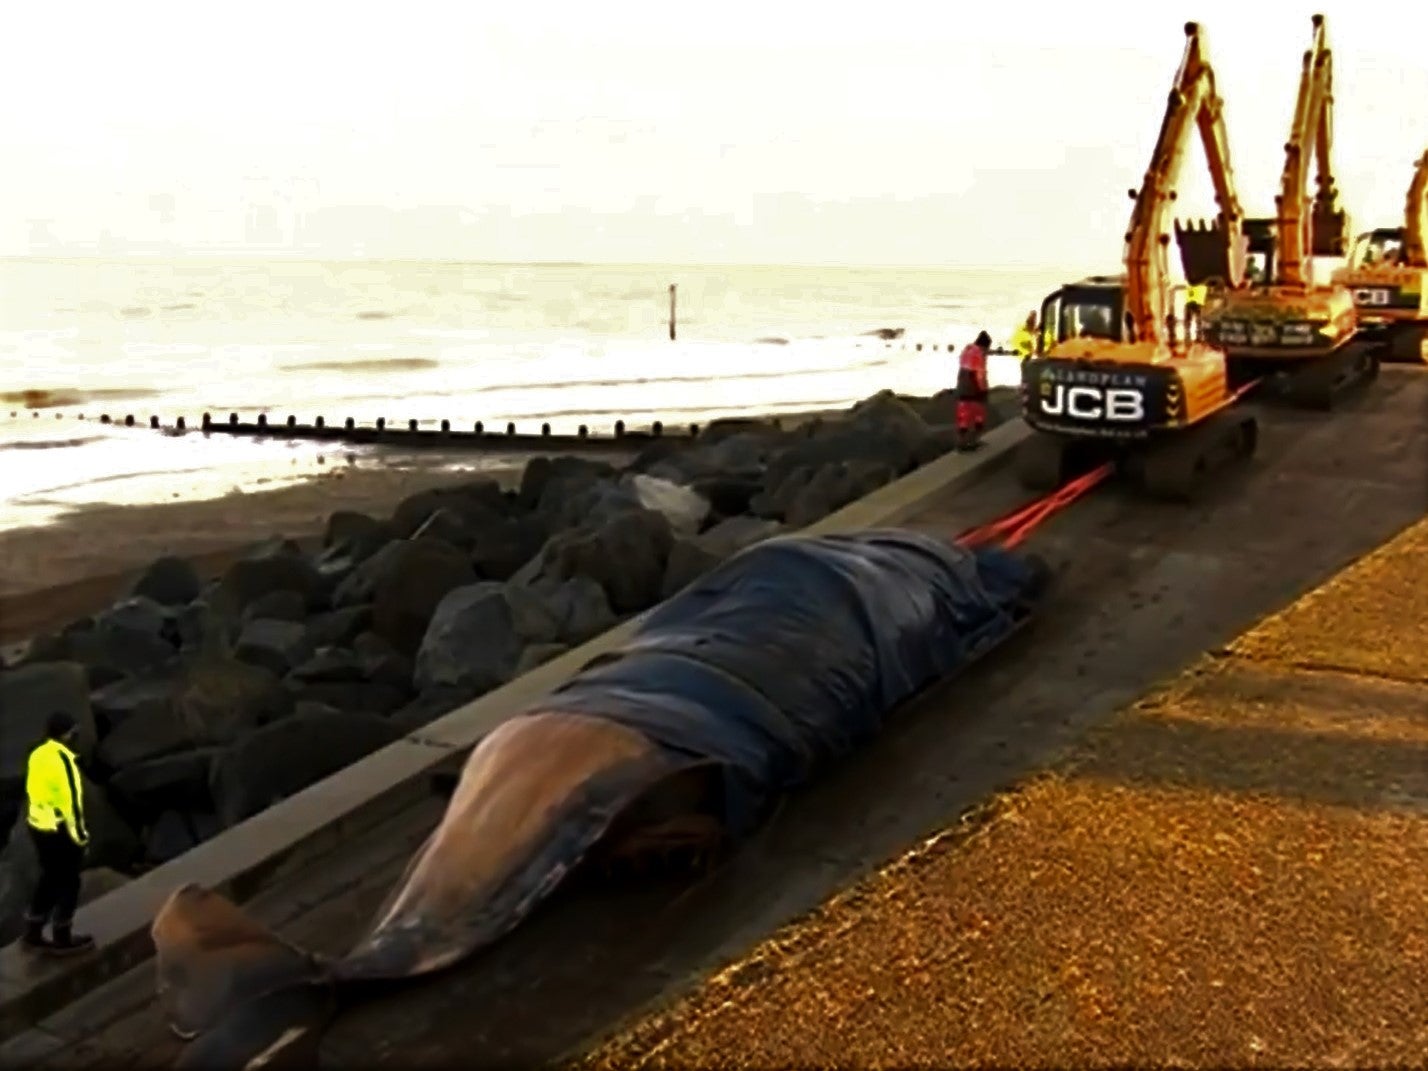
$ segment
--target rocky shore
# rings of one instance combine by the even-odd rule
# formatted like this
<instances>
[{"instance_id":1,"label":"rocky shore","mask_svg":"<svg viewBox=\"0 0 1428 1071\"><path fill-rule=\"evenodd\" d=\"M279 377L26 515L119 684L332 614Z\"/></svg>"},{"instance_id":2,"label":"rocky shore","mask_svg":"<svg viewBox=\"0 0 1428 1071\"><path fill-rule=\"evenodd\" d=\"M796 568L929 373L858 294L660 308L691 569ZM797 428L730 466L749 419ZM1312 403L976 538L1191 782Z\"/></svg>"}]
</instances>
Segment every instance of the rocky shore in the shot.
<instances>
[{"instance_id":1,"label":"rocky shore","mask_svg":"<svg viewBox=\"0 0 1428 1071\"><path fill-rule=\"evenodd\" d=\"M209 582L187 558L168 556L153 561L108 609L33 639L18 663L0 672L0 822L12 832L0 859L0 943L13 939L37 872L22 813L24 764L50 710L63 709L79 722L90 833L88 896L173 858L219 832L657 603L751 543L807 525L953 448L955 395L908 399L884 392L840 416L784 431L760 421L716 421L693 444L655 441L624 468L577 457L536 458L514 488L483 478L417 492L383 518L351 510L332 513L316 550L279 537L251 547ZM988 419L997 423L1017 413L1015 392L995 391Z\"/></svg>"}]
</instances>

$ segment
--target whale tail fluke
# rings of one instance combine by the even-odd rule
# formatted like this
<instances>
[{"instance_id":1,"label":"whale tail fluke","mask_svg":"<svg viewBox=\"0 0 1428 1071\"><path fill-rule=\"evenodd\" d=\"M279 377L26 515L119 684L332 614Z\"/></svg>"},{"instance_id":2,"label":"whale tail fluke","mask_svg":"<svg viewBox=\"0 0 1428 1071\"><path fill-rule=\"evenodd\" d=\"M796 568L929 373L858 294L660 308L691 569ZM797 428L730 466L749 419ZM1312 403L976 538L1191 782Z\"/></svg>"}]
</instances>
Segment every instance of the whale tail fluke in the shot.
<instances>
[{"instance_id":1,"label":"whale tail fluke","mask_svg":"<svg viewBox=\"0 0 1428 1071\"><path fill-rule=\"evenodd\" d=\"M219 893L188 884L173 893L156 916L151 931L155 947L159 998L173 1033L191 1042L177 1063L178 1068L276 1068L288 1066L314 1066L317 1041L336 1011L336 988L326 967L315 957L283 941Z\"/></svg>"}]
</instances>

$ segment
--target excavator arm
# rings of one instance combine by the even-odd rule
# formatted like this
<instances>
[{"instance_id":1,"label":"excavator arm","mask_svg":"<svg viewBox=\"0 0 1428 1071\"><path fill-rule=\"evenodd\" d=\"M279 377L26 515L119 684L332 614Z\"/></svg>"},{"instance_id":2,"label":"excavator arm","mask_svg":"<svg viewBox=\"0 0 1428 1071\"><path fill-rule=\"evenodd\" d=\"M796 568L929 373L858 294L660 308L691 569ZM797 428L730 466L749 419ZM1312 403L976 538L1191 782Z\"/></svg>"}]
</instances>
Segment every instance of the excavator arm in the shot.
<instances>
[{"instance_id":1,"label":"excavator arm","mask_svg":"<svg viewBox=\"0 0 1428 1071\"><path fill-rule=\"evenodd\" d=\"M1417 163L1408 193L1405 210L1405 228L1402 255L1404 266L1428 269L1428 150Z\"/></svg>"},{"instance_id":2,"label":"excavator arm","mask_svg":"<svg viewBox=\"0 0 1428 1071\"><path fill-rule=\"evenodd\" d=\"M1224 239L1228 286L1239 286L1245 271L1247 241L1243 232L1243 213L1237 196L1223 120L1223 102L1219 96L1199 26L1192 22L1185 24L1186 47L1170 96L1150 163L1139 191L1130 191L1135 203L1126 237L1126 312L1137 340L1162 339L1170 306L1168 256L1169 234L1164 232L1193 127L1198 127L1212 177Z\"/></svg>"},{"instance_id":3,"label":"excavator arm","mask_svg":"<svg viewBox=\"0 0 1428 1071\"><path fill-rule=\"evenodd\" d=\"M1323 15L1312 16L1313 34L1311 48L1304 53L1300 82L1282 174L1277 203L1276 284L1299 289L1310 285L1312 255L1343 255L1348 227L1347 213L1339 206L1339 197L1332 171L1332 54L1327 44ZM1308 175L1311 152L1317 164L1316 189L1311 212L1307 204Z\"/></svg>"}]
</instances>

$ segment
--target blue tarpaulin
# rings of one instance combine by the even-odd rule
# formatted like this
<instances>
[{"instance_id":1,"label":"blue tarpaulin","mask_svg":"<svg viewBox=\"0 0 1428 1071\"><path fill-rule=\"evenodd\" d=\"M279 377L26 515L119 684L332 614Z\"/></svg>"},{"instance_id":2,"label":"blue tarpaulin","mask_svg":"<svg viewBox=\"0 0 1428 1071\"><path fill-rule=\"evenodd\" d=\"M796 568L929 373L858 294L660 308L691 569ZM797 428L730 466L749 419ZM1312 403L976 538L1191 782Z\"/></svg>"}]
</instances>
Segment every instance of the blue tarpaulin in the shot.
<instances>
[{"instance_id":1,"label":"blue tarpaulin","mask_svg":"<svg viewBox=\"0 0 1428 1071\"><path fill-rule=\"evenodd\" d=\"M726 769L726 822L735 836L748 831L780 795L804 782L817 767L860 746L879 731L886 715L928 685L954 672L1007 636L1026 615L1045 585L1045 568L1032 559L993 548L973 550L914 531L885 530L843 535L777 538L745 549L648 614L628 643L598 659L538 704L537 709L598 716L637 730L681 759L718 761Z\"/></svg>"}]
</instances>

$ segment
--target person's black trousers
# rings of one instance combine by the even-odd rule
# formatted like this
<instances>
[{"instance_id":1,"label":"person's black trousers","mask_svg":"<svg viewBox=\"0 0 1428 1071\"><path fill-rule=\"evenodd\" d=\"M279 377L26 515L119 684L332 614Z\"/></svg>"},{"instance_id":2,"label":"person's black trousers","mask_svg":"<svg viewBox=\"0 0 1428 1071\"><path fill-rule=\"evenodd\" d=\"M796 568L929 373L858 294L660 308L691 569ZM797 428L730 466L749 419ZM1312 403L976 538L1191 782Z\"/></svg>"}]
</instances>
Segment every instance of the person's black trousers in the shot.
<instances>
[{"instance_id":1,"label":"person's black trousers","mask_svg":"<svg viewBox=\"0 0 1428 1071\"><path fill-rule=\"evenodd\" d=\"M59 926L69 926L75 913L79 897L84 859L83 848L76 844L63 828L53 832L42 832L31 827L30 831L36 850L40 867L40 877L33 896L27 921L32 925L42 925L52 919Z\"/></svg>"}]
</instances>

